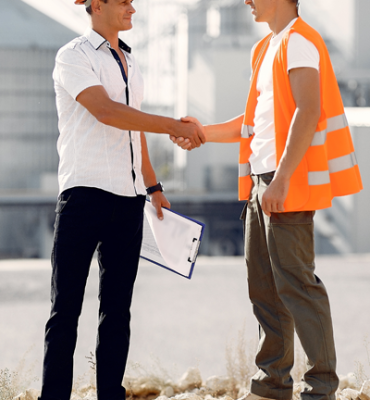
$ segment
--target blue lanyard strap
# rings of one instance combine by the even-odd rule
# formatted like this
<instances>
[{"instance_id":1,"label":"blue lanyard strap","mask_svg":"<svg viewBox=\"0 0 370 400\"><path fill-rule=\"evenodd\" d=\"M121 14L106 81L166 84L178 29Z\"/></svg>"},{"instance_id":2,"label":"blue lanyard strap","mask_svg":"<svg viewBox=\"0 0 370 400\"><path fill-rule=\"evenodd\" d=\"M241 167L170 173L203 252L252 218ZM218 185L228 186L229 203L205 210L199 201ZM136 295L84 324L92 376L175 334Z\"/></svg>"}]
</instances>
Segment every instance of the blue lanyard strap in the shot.
<instances>
[{"instance_id":1,"label":"blue lanyard strap","mask_svg":"<svg viewBox=\"0 0 370 400\"><path fill-rule=\"evenodd\" d=\"M125 89L126 95L126 104L129 105L129 98L128 79L126 73L122 64L122 62L116 50L109 48L113 56L117 62L120 68L122 76L126 84L126 91ZM129 131L130 143L131 162L132 170L132 174L133 180L135 183L136 175L133 166L133 161L134 157L133 150L132 142L131 131ZM136 187L135 190L136 192Z\"/></svg>"},{"instance_id":2,"label":"blue lanyard strap","mask_svg":"<svg viewBox=\"0 0 370 400\"><path fill-rule=\"evenodd\" d=\"M117 62L120 68L122 76L126 84L126 102L128 106L129 104L129 96L128 83L128 79L124 68L122 64L122 62L115 49L109 48L113 56Z\"/></svg>"}]
</instances>

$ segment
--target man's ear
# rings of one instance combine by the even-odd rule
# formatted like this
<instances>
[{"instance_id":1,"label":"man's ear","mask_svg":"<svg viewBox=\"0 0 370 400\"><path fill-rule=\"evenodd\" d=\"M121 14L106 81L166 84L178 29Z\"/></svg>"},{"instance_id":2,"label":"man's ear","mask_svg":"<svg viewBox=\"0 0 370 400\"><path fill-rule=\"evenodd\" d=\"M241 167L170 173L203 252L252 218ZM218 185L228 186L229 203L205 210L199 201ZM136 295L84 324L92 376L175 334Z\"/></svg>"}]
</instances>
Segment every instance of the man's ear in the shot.
<instances>
[{"instance_id":1,"label":"man's ear","mask_svg":"<svg viewBox=\"0 0 370 400\"><path fill-rule=\"evenodd\" d=\"M91 8L93 12L94 13L99 15L100 13L101 15L101 5L99 0L92 0L91 7Z\"/></svg>"}]
</instances>

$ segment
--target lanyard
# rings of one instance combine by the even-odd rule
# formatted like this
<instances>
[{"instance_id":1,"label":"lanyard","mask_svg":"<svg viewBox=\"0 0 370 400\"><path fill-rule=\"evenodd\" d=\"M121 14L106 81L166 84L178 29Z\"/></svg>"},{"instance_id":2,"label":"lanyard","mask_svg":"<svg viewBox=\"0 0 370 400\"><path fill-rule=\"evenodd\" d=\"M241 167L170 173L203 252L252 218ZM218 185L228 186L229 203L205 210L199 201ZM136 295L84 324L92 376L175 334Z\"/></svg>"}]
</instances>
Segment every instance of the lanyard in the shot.
<instances>
[{"instance_id":1,"label":"lanyard","mask_svg":"<svg viewBox=\"0 0 370 400\"><path fill-rule=\"evenodd\" d=\"M122 64L122 62L118 54L117 53L113 48L109 48L113 56L117 62L120 68L122 76L126 84L126 91L125 89L126 95L126 103L129 107L129 96L128 79L124 68ZM134 158L132 142L131 131L129 131L130 145L131 160L132 174L133 179L134 183L135 183L136 175L134 169L133 162ZM136 192L136 187L135 190ZM134 185L135 188L135 184Z\"/></svg>"}]
</instances>

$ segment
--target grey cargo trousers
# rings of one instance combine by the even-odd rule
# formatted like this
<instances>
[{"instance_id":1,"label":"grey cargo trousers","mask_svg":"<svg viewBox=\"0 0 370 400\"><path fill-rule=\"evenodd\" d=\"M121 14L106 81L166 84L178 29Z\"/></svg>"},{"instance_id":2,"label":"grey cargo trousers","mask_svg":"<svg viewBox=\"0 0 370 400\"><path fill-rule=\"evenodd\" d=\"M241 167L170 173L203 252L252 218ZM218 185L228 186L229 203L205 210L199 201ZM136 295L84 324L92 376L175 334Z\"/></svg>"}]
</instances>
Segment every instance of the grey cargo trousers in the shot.
<instances>
[{"instance_id":1,"label":"grey cargo trousers","mask_svg":"<svg viewBox=\"0 0 370 400\"><path fill-rule=\"evenodd\" d=\"M336 372L336 360L331 315L328 297L324 284L314 273L315 267L314 260L313 211L285 213L273 213L270 218L264 214L261 208L262 195L273 178L274 172L252 177L253 186L247 208L245 231L245 249L248 277L249 294L254 313L259 323L259 345L256 357L258 371L251 380L251 392L257 395L273 399L286 400L292 399L293 380L290 374L294 361L294 328L297 333L307 357L307 371L304 376L304 388L300 397L305 400L335 400L335 392L338 386L338 378Z\"/></svg>"}]
</instances>

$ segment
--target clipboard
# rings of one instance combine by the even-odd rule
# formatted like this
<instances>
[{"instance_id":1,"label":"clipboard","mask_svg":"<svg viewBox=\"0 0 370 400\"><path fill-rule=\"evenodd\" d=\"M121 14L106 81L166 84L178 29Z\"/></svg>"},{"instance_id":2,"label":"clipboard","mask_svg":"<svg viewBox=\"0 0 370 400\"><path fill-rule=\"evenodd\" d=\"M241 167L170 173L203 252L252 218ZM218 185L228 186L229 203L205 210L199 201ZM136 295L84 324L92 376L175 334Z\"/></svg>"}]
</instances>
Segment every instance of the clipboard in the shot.
<instances>
[{"instance_id":1,"label":"clipboard","mask_svg":"<svg viewBox=\"0 0 370 400\"><path fill-rule=\"evenodd\" d=\"M198 221L166 208L162 207L164 218L161 222L158 218L155 209L147 199L144 210L143 238L140 257L186 278L191 279L199 249L203 235L205 226L202 222Z\"/></svg>"}]
</instances>

